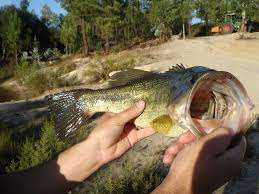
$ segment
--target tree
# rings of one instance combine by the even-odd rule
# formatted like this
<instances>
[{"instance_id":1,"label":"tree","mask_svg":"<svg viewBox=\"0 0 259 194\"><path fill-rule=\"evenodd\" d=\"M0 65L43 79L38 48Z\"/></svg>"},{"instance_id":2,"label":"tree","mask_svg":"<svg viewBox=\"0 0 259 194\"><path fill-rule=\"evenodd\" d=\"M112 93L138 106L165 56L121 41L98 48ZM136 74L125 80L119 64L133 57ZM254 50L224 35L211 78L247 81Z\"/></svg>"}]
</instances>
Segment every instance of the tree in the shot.
<instances>
[{"instance_id":1,"label":"tree","mask_svg":"<svg viewBox=\"0 0 259 194\"><path fill-rule=\"evenodd\" d=\"M41 18L49 28L53 27L54 28L59 28L61 24L61 20L59 16L56 13L52 12L51 8L46 4L42 7L41 12L41 16L42 14Z\"/></svg>"},{"instance_id":2,"label":"tree","mask_svg":"<svg viewBox=\"0 0 259 194\"><path fill-rule=\"evenodd\" d=\"M177 13L179 14L177 14L182 22L182 29L183 39L185 39L185 25L187 22L189 31L188 33L190 37L191 33L191 26L192 14L194 11L194 1L192 0L181 0L176 4L178 4Z\"/></svg>"},{"instance_id":3,"label":"tree","mask_svg":"<svg viewBox=\"0 0 259 194\"><path fill-rule=\"evenodd\" d=\"M21 19L19 18L17 13L16 10L7 10L6 16L7 16L6 20L7 19L6 23L9 25L5 25L3 30L1 34L2 34L2 39L4 50L6 50L8 54L8 55L12 55L12 53L14 53L15 59L16 64L18 64L18 58L19 42L21 23Z\"/></svg>"},{"instance_id":4,"label":"tree","mask_svg":"<svg viewBox=\"0 0 259 194\"><path fill-rule=\"evenodd\" d=\"M171 35L172 31L171 30L172 26L176 20L177 12L176 6L173 1L169 0L153 0L151 5L150 18L152 22L154 25L155 34L163 38L166 38Z\"/></svg>"},{"instance_id":5,"label":"tree","mask_svg":"<svg viewBox=\"0 0 259 194\"><path fill-rule=\"evenodd\" d=\"M245 26L245 25L248 19L253 20L257 19L259 11L259 0L237 0L237 4L231 3L235 5L236 11L238 14L238 15L242 16L241 32L246 32L247 30Z\"/></svg>"},{"instance_id":6,"label":"tree","mask_svg":"<svg viewBox=\"0 0 259 194\"><path fill-rule=\"evenodd\" d=\"M90 54L89 53L89 45L87 37L88 33L87 28L88 24L92 24L97 16L99 16L102 14L103 10L100 3L98 3L102 1L94 0L75 0L71 1L67 0L60 0L61 3L65 9L78 19L78 23L80 27L82 36L83 46L84 46L83 53L86 55Z\"/></svg>"},{"instance_id":7,"label":"tree","mask_svg":"<svg viewBox=\"0 0 259 194\"><path fill-rule=\"evenodd\" d=\"M26 12L28 11L29 4L30 6L29 0L22 0L20 3L20 7L21 11Z\"/></svg>"},{"instance_id":8,"label":"tree","mask_svg":"<svg viewBox=\"0 0 259 194\"><path fill-rule=\"evenodd\" d=\"M70 54L73 50L74 51L76 39L77 37L77 19L73 16L70 14L68 14L64 19L62 25L60 33L62 43L64 43L66 51L66 54Z\"/></svg>"}]
</instances>

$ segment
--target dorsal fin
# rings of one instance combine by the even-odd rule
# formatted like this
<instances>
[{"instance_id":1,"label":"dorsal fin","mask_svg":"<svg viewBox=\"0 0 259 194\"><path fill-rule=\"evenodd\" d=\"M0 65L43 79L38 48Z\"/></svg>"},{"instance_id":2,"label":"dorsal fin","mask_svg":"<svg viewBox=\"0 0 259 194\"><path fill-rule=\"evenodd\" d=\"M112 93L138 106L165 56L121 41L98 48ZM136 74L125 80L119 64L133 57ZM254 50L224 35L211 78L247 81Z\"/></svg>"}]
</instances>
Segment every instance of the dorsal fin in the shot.
<instances>
[{"instance_id":1,"label":"dorsal fin","mask_svg":"<svg viewBox=\"0 0 259 194\"><path fill-rule=\"evenodd\" d=\"M168 72L176 72L181 71L186 69L184 65L181 63L179 64L177 64L169 68Z\"/></svg>"},{"instance_id":2,"label":"dorsal fin","mask_svg":"<svg viewBox=\"0 0 259 194\"><path fill-rule=\"evenodd\" d=\"M146 77L146 76L155 75L155 74L156 73L147 71L136 69L128 69L123 71L117 72L110 77L110 80L108 80L108 83L110 87L115 87L125 85L128 83L133 81L139 79Z\"/></svg>"}]
</instances>

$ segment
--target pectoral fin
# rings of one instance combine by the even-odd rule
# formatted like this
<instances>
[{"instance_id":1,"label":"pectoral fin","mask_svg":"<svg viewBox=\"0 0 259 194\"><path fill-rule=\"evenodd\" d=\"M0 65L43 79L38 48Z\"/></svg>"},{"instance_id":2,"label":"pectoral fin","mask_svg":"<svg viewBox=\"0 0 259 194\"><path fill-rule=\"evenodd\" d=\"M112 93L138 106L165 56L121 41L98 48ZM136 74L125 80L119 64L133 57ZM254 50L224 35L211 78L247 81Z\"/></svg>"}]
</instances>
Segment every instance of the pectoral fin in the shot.
<instances>
[{"instance_id":1,"label":"pectoral fin","mask_svg":"<svg viewBox=\"0 0 259 194\"><path fill-rule=\"evenodd\" d=\"M171 119L172 118L168 115L163 115L159 117L158 117L151 122L151 127L153 127L156 131L157 132L165 135L171 137L177 137L183 133L185 132L185 130L181 128L181 127L177 125L175 121Z\"/></svg>"}]
</instances>

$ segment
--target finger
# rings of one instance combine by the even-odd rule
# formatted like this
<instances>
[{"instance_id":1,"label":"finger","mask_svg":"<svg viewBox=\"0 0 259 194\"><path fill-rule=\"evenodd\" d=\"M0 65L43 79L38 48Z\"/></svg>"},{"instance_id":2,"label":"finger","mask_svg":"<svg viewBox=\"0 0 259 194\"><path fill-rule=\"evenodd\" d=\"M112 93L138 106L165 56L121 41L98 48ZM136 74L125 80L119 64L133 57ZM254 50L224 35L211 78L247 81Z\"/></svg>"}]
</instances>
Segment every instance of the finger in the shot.
<instances>
[{"instance_id":1,"label":"finger","mask_svg":"<svg viewBox=\"0 0 259 194\"><path fill-rule=\"evenodd\" d=\"M244 157L246 149L246 145L247 146L246 140L244 136L243 135L239 143L237 144L233 147L232 147L223 154L222 157L223 157L227 159L232 159L232 161L242 161Z\"/></svg>"},{"instance_id":2,"label":"finger","mask_svg":"<svg viewBox=\"0 0 259 194\"><path fill-rule=\"evenodd\" d=\"M184 148L184 144L183 144L179 142L175 142L177 143L173 143L169 148L168 147L163 158L163 162L166 164L168 164L168 165L172 163L173 160L180 151Z\"/></svg>"},{"instance_id":3,"label":"finger","mask_svg":"<svg viewBox=\"0 0 259 194\"><path fill-rule=\"evenodd\" d=\"M204 151L208 151L210 155L216 155L224 152L228 147L231 143L231 141L233 137L233 135L230 129L222 128L218 128L220 129L217 129L210 134L207 135L201 138L199 143L198 144L202 146Z\"/></svg>"},{"instance_id":4,"label":"finger","mask_svg":"<svg viewBox=\"0 0 259 194\"><path fill-rule=\"evenodd\" d=\"M137 135L137 140L138 141L134 142L134 144L143 139L152 135L156 133L156 131L152 128L144 128L136 131Z\"/></svg>"},{"instance_id":5,"label":"finger","mask_svg":"<svg viewBox=\"0 0 259 194\"><path fill-rule=\"evenodd\" d=\"M141 140L145 138L154 134L155 132L156 131L152 128L146 128L138 130L135 127L134 129L130 129L123 138L127 138L127 142L129 142L131 147Z\"/></svg>"},{"instance_id":6,"label":"finger","mask_svg":"<svg viewBox=\"0 0 259 194\"><path fill-rule=\"evenodd\" d=\"M230 149L228 150L223 154L218 157L216 161L216 164L221 166L222 168L227 169L228 169L228 175L231 177L238 175L240 172L242 161L244 157L246 149L246 141L244 136L242 136L242 138L240 142L236 145Z\"/></svg>"},{"instance_id":7,"label":"finger","mask_svg":"<svg viewBox=\"0 0 259 194\"><path fill-rule=\"evenodd\" d=\"M116 114L111 112L107 112L105 113L99 118L98 118L96 123L98 124L103 122L111 118Z\"/></svg>"},{"instance_id":8,"label":"finger","mask_svg":"<svg viewBox=\"0 0 259 194\"><path fill-rule=\"evenodd\" d=\"M133 119L134 119L140 115L144 110L145 106L145 102L144 101L141 101L137 102L137 103L126 110L120 113L119 113L113 117L113 120L116 124L121 125L125 125L125 124Z\"/></svg>"},{"instance_id":9,"label":"finger","mask_svg":"<svg viewBox=\"0 0 259 194\"><path fill-rule=\"evenodd\" d=\"M183 144L188 144L196 140L196 136L190 131L189 131L185 133L184 133L179 137L178 142L182 143Z\"/></svg>"}]
</instances>

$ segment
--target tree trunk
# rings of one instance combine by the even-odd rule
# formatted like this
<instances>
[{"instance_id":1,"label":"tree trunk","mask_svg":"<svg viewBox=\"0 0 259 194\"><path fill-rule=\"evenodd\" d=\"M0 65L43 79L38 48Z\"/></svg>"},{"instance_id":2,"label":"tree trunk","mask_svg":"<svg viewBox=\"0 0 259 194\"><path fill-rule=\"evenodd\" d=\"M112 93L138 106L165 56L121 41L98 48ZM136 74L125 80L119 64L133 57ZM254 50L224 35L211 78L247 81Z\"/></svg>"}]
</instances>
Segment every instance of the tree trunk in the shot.
<instances>
[{"instance_id":1,"label":"tree trunk","mask_svg":"<svg viewBox=\"0 0 259 194\"><path fill-rule=\"evenodd\" d=\"M18 56L17 47L15 50L15 62L17 66L18 64Z\"/></svg>"},{"instance_id":2,"label":"tree trunk","mask_svg":"<svg viewBox=\"0 0 259 194\"><path fill-rule=\"evenodd\" d=\"M183 36L183 40L187 39L186 38L185 31L185 26L184 21L182 26Z\"/></svg>"},{"instance_id":3,"label":"tree trunk","mask_svg":"<svg viewBox=\"0 0 259 194\"><path fill-rule=\"evenodd\" d=\"M89 48L87 39L86 35L85 26L85 22L83 18L80 19L81 31L83 39L83 45L84 49L83 50L83 54L86 56L88 56L89 52Z\"/></svg>"},{"instance_id":4,"label":"tree trunk","mask_svg":"<svg viewBox=\"0 0 259 194\"><path fill-rule=\"evenodd\" d=\"M67 56L69 53L68 49L68 45L67 43L65 47L66 53Z\"/></svg>"},{"instance_id":5,"label":"tree trunk","mask_svg":"<svg viewBox=\"0 0 259 194\"><path fill-rule=\"evenodd\" d=\"M242 18L241 31L243 33L247 32L246 25L246 12L244 9L242 12Z\"/></svg>"},{"instance_id":6,"label":"tree trunk","mask_svg":"<svg viewBox=\"0 0 259 194\"><path fill-rule=\"evenodd\" d=\"M191 38L192 34L191 33L191 21L189 21L188 24L188 38Z\"/></svg>"},{"instance_id":7,"label":"tree trunk","mask_svg":"<svg viewBox=\"0 0 259 194\"><path fill-rule=\"evenodd\" d=\"M208 22L209 24L208 19L208 15L206 13L205 17L205 21L206 35L210 34L209 33L209 29Z\"/></svg>"}]
</instances>

